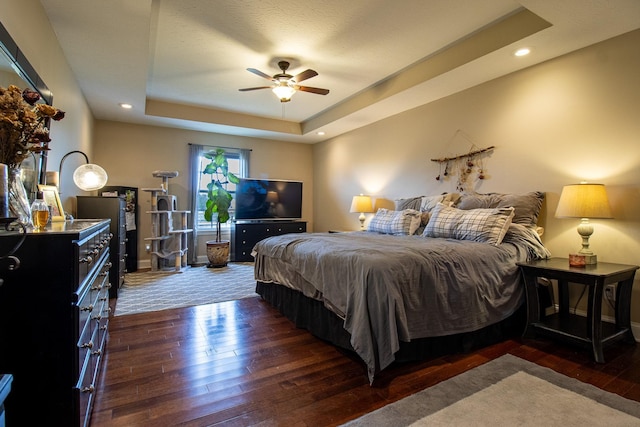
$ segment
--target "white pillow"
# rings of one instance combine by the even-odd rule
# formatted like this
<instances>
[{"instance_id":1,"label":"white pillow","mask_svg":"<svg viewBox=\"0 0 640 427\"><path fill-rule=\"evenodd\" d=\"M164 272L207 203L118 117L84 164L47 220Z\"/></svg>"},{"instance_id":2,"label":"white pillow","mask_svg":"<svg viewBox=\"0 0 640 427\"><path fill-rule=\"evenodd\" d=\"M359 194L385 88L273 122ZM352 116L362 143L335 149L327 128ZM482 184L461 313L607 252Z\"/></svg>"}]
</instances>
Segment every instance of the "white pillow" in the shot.
<instances>
[{"instance_id":1,"label":"white pillow","mask_svg":"<svg viewBox=\"0 0 640 427\"><path fill-rule=\"evenodd\" d=\"M413 235L420 225L421 216L419 211L412 209L407 209L400 211L386 210L388 209L380 208L371 220L368 226L368 231L378 232L383 234L404 235Z\"/></svg>"},{"instance_id":2,"label":"white pillow","mask_svg":"<svg viewBox=\"0 0 640 427\"><path fill-rule=\"evenodd\" d=\"M514 207L503 208L462 210L439 203L431 212L431 217L422 234L423 237L432 237L451 238L461 240L468 240L498 245L502 242L514 215Z\"/></svg>"}]
</instances>

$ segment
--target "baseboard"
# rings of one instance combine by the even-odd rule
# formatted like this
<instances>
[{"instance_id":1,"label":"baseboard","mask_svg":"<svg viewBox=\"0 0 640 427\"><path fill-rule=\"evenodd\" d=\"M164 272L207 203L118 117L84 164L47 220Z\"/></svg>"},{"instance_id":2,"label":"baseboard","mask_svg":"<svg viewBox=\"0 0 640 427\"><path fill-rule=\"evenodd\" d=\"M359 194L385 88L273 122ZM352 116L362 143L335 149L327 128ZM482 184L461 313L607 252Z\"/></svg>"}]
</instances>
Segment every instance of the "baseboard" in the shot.
<instances>
[{"instance_id":1,"label":"baseboard","mask_svg":"<svg viewBox=\"0 0 640 427\"><path fill-rule=\"evenodd\" d=\"M151 268L151 264L150 259L147 259L143 260L138 260L138 269L141 270L150 270ZM199 255L196 261L197 265L205 265L210 264L206 255Z\"/></svg>"}]
</instances>

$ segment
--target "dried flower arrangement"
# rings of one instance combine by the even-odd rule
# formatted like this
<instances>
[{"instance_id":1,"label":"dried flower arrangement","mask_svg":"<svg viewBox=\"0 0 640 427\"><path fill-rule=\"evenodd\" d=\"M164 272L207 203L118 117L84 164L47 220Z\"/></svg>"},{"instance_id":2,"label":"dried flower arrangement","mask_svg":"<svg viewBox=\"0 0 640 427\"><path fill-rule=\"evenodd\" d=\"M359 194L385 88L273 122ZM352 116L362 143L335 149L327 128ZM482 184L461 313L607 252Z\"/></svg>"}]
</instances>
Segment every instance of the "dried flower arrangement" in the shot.
<instances>
[{"instance_id":1,"label":"dried flower arrangement","mask_svg":"<svg viewBox=\"0 0 640 427\"><path fill-rule=\"evenodd\" d=\"M8 88L0 87L0 163L6 164L10 168L18 168L24 159L32 153L38 153L49 150L49 130L46 126L48 119L59 121L64 118L65 112L43 103L37 104L41 97L38 93L29 89L23 91L11 84Z\"/></svg>"}]
</instances>

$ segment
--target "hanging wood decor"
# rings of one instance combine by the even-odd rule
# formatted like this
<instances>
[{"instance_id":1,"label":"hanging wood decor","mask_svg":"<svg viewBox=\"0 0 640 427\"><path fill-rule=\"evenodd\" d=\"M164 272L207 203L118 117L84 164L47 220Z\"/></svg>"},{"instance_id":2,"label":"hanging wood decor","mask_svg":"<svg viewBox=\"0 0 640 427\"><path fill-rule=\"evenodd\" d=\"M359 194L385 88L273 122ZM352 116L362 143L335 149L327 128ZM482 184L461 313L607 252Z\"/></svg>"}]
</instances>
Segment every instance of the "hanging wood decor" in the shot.
<instances>
[{"instance_id":1,"label":"hanging wood decor","mask_svg":"<svg viewBox=\"0 0 640 427\"><path fill-rule=\"evenodd\" d=\"M450 157L437 158L430 161L440 163L440 173L435 179L439 181L447 179L448 177L457 173L458 178L456 188L457 191L466 191L469 177L475 172L478 180L484 180L487 176L484 167L484 163L483 159L488 152L492 151L495 147L478 148L473 143L461 130L457 130L452 139L459 135L463 137L472 144L470 151L466 153Z\"/></svg>"}]
</instances>

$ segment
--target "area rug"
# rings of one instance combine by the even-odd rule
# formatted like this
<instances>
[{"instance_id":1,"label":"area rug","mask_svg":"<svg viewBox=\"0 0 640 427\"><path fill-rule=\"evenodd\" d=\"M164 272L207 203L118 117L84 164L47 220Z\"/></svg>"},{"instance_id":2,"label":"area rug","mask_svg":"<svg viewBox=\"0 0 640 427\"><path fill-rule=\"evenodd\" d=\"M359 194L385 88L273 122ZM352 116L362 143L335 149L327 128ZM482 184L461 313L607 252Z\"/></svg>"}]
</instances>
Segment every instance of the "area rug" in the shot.
<instances>
[{"instance_id":1,"label":"area rug","mask_svg":"<svg viewBox=\"0 0 640 427\"><path fill-rule=\"evenodd\" d=\"M506 355L399 401L391 404L344 425L349 427L362 426L505 426L592 426L596 425L617 426L640 426L640 403L626 399L511 355Z\"/></svg>"},{"instance_id":2,"label":"area rug","mask_svg":"<svg viewBox=\"0 0 640 427\"><path fill-rule=\"evenodd\" d=\"M119 290L114 316L118 316L153 311L207 304L258 296L255 292L256 282L254 278L254 263L230 263L224 268L209 268L202 266L185 268L178 272L153 272L149 271L129 273L125 276L125 283Z\"/></svg>"}]
</instances>

